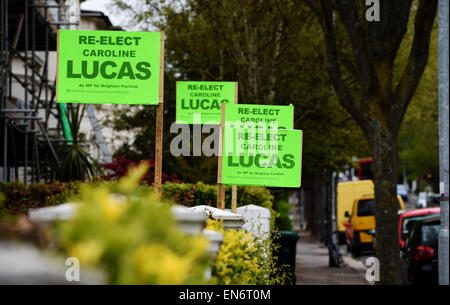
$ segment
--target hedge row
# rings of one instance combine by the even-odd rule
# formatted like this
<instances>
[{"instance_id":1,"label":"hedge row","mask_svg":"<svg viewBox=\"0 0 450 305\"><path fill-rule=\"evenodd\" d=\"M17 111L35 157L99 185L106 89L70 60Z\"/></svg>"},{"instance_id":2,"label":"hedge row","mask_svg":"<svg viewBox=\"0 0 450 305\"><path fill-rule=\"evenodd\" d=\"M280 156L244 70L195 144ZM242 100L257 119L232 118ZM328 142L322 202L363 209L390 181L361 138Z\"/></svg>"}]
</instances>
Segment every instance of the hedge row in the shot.
<instances>
[{"instance_id":1,"label":"hedge row","mask_svg":"<svg viewBox=\"0 0 450 305\"><path fill-rule=\"evenodd\" d=\"M31 208L36 208L50 206L63 203L69 201L72 197L77 195L81 184L80 182L47 184L41 183L34 183L25 185L21 182L14 182L8 183L0 182L0 194L3 194L4 200L0 200L0 217L7 212L14 214L24 214ZM195 184L185 183L172 183L168 182L162 185L162 198L173 201L178 204L190 207L200 205L206 205L215 206L217 195L217 185L208 185L200 182ZM268 189L261 187L239 186L237 190L237 205L240 206L249 204L253 204L268 208L272 211L273 197ZM231 186L226 186L226 208L231 208ZM93 185L106 183L111 184L118 184L114 181L106 181L97 179L88 183Z\"/></svg>"},{"instance_id":2,"label":"hedge row","mask_svg":"<svg viewBox=\"0 0 450 305\"><path fill-rule=\"evenodd\" d=\"M70 197L75 194L78 190L79 183L57 183L51 184L39 183L25 184L19 181L7 183L0 181L0 218L7 216L21 214L25 214L29 209L50 206L63 203Z\"/></svg>"},{"instance_id":3,"label":"hedge row","mask_svg":"<svg viewBox=\"0 0 450 305\"><path fill-rule=\"evenodd\" d=\"M167 183L162 186L162 197L173 201L179 204L191 207L201 205L208 205L215 206L217 198L217 185L209 185L199 182L195 184L185 183L181 184L175 183ZM268 189L263 187L241 186L237 186L237 207L252 204L258 205L272 210L273 201L273 197ZM231 208L231 186L226 186L225 191L226 208Z\"/></svg>"}]
</instances>

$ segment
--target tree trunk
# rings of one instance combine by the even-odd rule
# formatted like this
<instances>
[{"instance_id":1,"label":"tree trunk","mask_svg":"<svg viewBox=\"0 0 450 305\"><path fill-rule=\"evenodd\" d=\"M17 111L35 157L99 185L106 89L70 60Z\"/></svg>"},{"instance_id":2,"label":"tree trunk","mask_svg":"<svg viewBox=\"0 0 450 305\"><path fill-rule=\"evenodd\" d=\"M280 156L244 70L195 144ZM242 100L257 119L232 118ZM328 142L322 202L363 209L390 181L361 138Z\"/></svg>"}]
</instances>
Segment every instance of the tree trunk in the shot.
<instances>
[{"instance_id":1,"label":"tree trunk","mask_svg":"<svg viewBox=\"0 0 450 305\"><path fill-rule=\"evenodd\" d=\"M420 0L418 4L410 0L382 1L382 21L367 24L366 20L359 17L358 0L315 1L309 0L308 3L319 18L324 34L329 74L341 104L361 126L368 141L374 161L376 232L376 254L380 264L380 279L382 284L401 284L401 266L399 254L397 202L397 145L396 141L399 128L427 62L430 36L437 8L437 0ZM394 70L394 63L401 43L407 30L412 3L415 3L414 36L407 64L395 89L392 82ZM345 53L339 54L345 47L338 45L339 19L345 28L354 56L355 67L351 61L347 60ZM353 96L348 84L357 83L361 91L360 95ZM341 69L342 64L353 76L350 81L345 80L347 73ZM336 18L335 12L340 16Z\"/></svg>"},{"instance_id":2,"label":"tree trunk","mask_svg":"<svg viewBox=\"0 0 450 305\"><path fill-rule=\"evenodd\" d=\"M398 235L397 171L397 132L391 130L383 119L378 118L372 122L368 136L370 148L373 156L373 164L375 191L376 236L376 256L380 263L380 279L381 283L389 285L396 284L401 284L400 263L400 251Z\"/></svg>"}]
</instances>

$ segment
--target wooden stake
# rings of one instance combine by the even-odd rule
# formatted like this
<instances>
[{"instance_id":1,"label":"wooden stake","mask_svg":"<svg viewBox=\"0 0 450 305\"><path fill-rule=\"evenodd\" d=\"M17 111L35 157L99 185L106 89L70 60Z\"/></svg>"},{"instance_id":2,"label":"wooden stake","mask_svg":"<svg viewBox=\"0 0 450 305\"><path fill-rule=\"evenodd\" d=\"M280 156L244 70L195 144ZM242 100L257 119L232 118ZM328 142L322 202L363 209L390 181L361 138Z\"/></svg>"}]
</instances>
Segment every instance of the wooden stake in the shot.
<instances>
[{"instance_id":1,"label":"wooden stake","mask_svg":"<svg viewBox=\"0 0 450 305\"><path fill-rule=\"evenodd\" d=\"M237 207L237 185L232 185L232 202L231 200L232 213L236 213Z\"/></svg>"},{"instance_id":2,"label":"wooden stake","mask_svg":"<svg viewBox=\"0 0 450 305\"><path fill-rule=\"evenodd\" d=\"M164 32L161 32L160 48L160 70L159 79L160 83L159 92L159 103L156 110L156 128L155 151L155 180L154 184L155 188L155 191L159 196L161 192L162 176L162 161L163 139L163 131L164 97Z\"/></svg>"},{"instance_id":3,"label":"wooden stake","mask_svg":"<svg viewBox=\"0 0 450 305\"><path fill-rule=\"evenodd\" d=\"M157 107L156 112L156 132L155 155L155 192L159 195L161 191L162 177L162 160L163 130L163 114L164 104L160 103Z\"/></svg>"},{"instance_id":4,"label":"wooden stake","mask_svg":"<svg viewBox=\"0 0 450 305\"><path fill-rule=\"evenodd\" d=\"M225 209L225 188L222 182L223 147L223 139L225 123L225 103L221 103L221 126L219 132L219 148L218 165L217 196L217 208ZM237 201L237 186L233 185L232 188L232 210L236 211ZM235 104L239 103L238 102L238 84L239 83L235 82Z\"/></svg>"},{"instance_id":5,"label":"wooden stake","mask_svg":"<svg viewBox=\"0 0 450 305\"><path fill-rule=\"evenodd\" d=\"M236 213L237 205L237 187L236 185L232 185L231 203L231 208L233 213ZM238 84L236 81L235 86L235 103L238 104Z\"/></svg>"},{"instance_id":6,"label":"wooden stake","mask_svg":"<svg viewBox=\"0 0 450 305\"><path fill-rule=\"evenodd\" d=\"M225 187L222 183L222 177L223 147L223 139L225 115L225 103L221 103L221 126L219 132L219 146L218 163L218 167L217 194L217 208L221 209L225 209Z\"/></svg>"}]
</instances>

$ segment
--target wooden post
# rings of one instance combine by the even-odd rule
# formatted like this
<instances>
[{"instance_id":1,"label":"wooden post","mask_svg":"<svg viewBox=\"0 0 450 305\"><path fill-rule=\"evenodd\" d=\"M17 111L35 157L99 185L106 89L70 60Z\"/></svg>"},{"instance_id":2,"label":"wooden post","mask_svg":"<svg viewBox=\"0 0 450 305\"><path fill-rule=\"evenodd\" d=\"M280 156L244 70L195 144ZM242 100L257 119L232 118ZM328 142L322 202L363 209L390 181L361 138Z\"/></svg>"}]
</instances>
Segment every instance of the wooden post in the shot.
<instances>
[{"instance_id":1,"label":"wooden post","mask_svg":"<svg viewBox=\"0 0 450 305\"><path fill-rule=\"evenodd\" d=\"M156 131L155 154L155 181L154 183L155 187L155 191L159 196L161 191L162 177L162 156L163 134L163 109L165 104L161 103L157 105L156 114Z\"/></svg>"},{"instance_id":2,"label":"wooden post","mask_svg":"<svg viewBox=\"0 0 450 305\"><path fill-rule=\"evenodd\" d=\"M232 185L231 203L231 205L232 213L236 213L237 205L237 187L236 185ZM235 83L235 102L237 105L238 101L238 83Z\"/></svg>"},{"instance_id":3,"label":"wooden post","mask_svg":"<svg viewBox=\"0 0 450 305\"><path fill-rule=\"evenodd\" d=\"M219 149L218 164L217 197L217 208L225 209L225 187L222 183L222 179L223 145L223 139L225 123L225 103L221 103L221 126L219 132ZM233 214L236 212L237 202L237 186L233 184L232 189L232 199L231 201ZM239 83L235 82L235 104L239 103L238 102L238 84Z\"/></svg>"},{"instance_id":4,"label":"wooden post","mask_svg":"<svg viewBox=\"0 0 450 305\"><path fill-rule=\"evenodd\" d=\"M237 185L232 185L232 202L231 200L232 213L236 213L237 205Z\"/></svg>"},{"instance_id":5,"label":"wooden post","mask_svg":"<svg viewBox=\"0 0 450 305\"><path fill-rule=\"evenodd\" d=\"M217 208L221 209L225 209L225 187L222 183L222 177L223 147L223 139L225 119L225 103L221 103L221 124L219 132L219 146L218 163L218 167L217 194Z\"/></svg>"},{"instance_id":6,"label":"wooden post","mask_svg":"<svg viewBox=\"0 0 450 305\"><path fill-rule=\"evenodd\" d=\"M155 179L154 183L155 191L159 196L161 192L162 176L162 161L163 139L163 131L164 97L164 32L161 32L160 48L160 68L159 79L160 83L159 92L159 103L156 110L156 128L155 151L155 173L154 177Z\"/></svg>"}]
</instances>

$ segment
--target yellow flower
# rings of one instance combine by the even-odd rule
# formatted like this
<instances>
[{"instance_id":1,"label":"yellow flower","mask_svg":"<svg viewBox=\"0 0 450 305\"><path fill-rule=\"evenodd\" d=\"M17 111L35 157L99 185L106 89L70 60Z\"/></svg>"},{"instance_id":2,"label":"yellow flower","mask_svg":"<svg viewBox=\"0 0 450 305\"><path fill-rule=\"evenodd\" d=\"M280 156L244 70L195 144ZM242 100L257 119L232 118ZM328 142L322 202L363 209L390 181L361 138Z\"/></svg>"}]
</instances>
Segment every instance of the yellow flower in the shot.
<instances>
[{"instance_id":1,"label":"yellow flower","mask_svg":"<svg viewBox=\"0 0 450 305\"><path fill-rule=\"evenodd\" d=\"M209 218L207 220L207 225L205 229L207 230L211 230L221 232L223 233L224 232L223 227L223 221L222 219L218 220L213 219Z\"/></svg>"},{"instance_id":2,"label":"yellow flower","mask_svg":"<svg viewBox=\"0 0 450 305\"><path fill-rule=\"evenodd\" d=\"M190 260L186 258L181 257L169 249L166 245L160 244L150 244L139 247L133 254L133 262L138 272L142 278L149 278L154 279L155 282L150 284L165 285L178 285L183 284L188 275L190 267Z\"/></svg>"},{"instance_id":3,"label":"yellow flower","mask_svg":"<svg viewBox=\"0 0 450 305\"><path fill-rule=\"evenodd\" d=\"M93 240L89 240L87 241L77 242L70 248L69 253L70 256L75 257L79 259L80 263L85 264L92 265L96 264L102 255L104 250L103 246L97 242Z\"/></svg>"},{"instance_id":4,"label":"yellow flower","mask_svg":"<svg viewBox=\"0 0 450 305\"><path fill-rule=\"evenodd\" d=\"M127 207L126 203L119 200L119 198L112 194L108 194L106 190L98 190L95 195L96 195L96 200L100 206L103 213L105 217L108 221L114 221L125 211Z\"/></svg>"},{"instance_id":5,"label":"yellow flower","mask_svg":"<svg viewBox=\"0 0 450 305\"><path fill-rule=\"evenodd\" d=\"M143 162L142 164L137 167L129 169L128 173L125 177L121 178L119 184L119 188L124 192L128 193L135 189L139 184L140 181L149 168L149 164L147 162Z\"/></svg>"},{"instance_id":6,"label":"yellow flower","mask_svg":"<svg viewBox=\"0 0 450 305\"><path fill-rule=\"evenodd\" d=\"M195 260L203 256L205 253L209 244L209 243L208 239L203 236L195 236L197 237L193 237L191 241L191 245L186 256L187 257L191 258L191 260Z\"/></svg>"}]
</instances>

